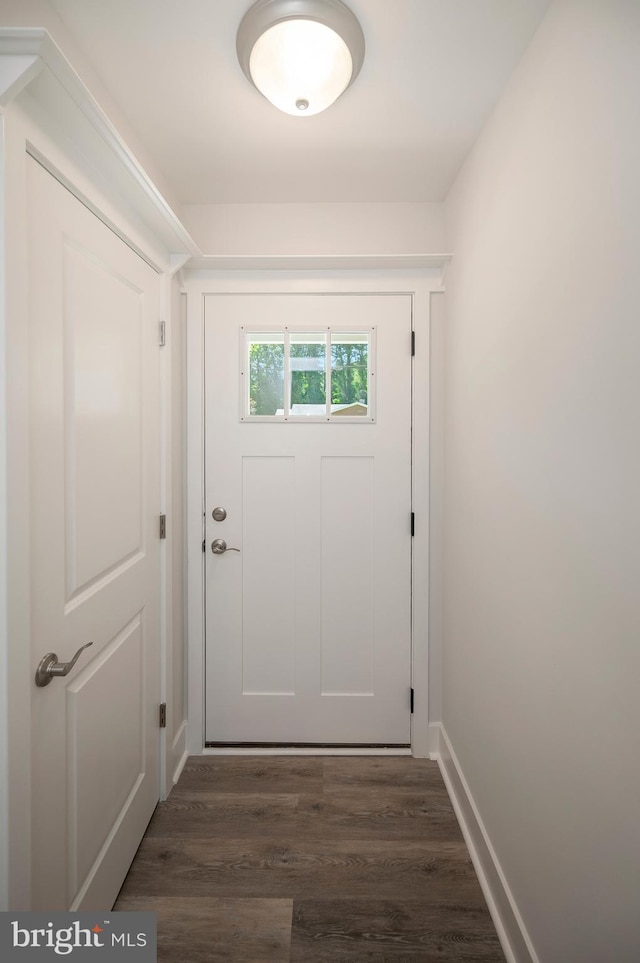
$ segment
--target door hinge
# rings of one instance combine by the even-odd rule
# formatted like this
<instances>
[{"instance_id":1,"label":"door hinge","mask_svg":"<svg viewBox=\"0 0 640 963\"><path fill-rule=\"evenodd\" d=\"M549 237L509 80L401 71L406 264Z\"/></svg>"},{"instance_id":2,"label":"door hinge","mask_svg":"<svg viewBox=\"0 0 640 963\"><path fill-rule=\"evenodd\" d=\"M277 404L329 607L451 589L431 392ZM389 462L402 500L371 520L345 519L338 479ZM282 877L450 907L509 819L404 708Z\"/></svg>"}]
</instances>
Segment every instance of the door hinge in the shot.
<instances>
[{"instance_id":1,"label":"door hinge","mask_svg":"<svg viewBox=\"0 0 640 963\"><path fill-rule=\"evenodd\" d=\"M160 539L166 539L166 514L161 514L159 521L159 535Z\"/></svg>"},{"instance_id":2,"label":"door hinge","mask_svg":"<svg viewBox=\"0 0 640 963\"><path fill-rule=\"evenodd\" d=\"M415 356L415 331L412 330L411 335L411 357Z\"/></svg>"},{"instance_id":3,"label":"door hinge","mask_svg":"<svg viewBox=\"0 0 640 963\"><path fill-rule=\"evenodd\" d=\"M167 708L166 703L161 703L159 707L159 728L166 728L167 720Z\"/></svg>"},{"instance_id":4,"label":"door hinge","mask_svg":"<svg viewBox=\"0 0 640 963\"><path fill-rule=\"evenodd\" d=\"M159 346L166 346L166 323L163 319L159 323Z\"/></svg>"},{"instance_id":5,"label":"door hinge","mask_svg":"<svg viewBox=\"0 0 640 963\"><path fill-rule=\"evenodd\" d=\"M413 714L414 712L414 690L412 687L410 690L410 713Z\"/></svg>"},{"instance_id":6,"label":"door hinge","mask_svg":"<svg viewBox=\"0 0 640 963\"><path fill-rule=\"evenodd\" d=\"M413 537L415 534L415 513L411 511L411 536Z\"/></svg>"}]
</instances>

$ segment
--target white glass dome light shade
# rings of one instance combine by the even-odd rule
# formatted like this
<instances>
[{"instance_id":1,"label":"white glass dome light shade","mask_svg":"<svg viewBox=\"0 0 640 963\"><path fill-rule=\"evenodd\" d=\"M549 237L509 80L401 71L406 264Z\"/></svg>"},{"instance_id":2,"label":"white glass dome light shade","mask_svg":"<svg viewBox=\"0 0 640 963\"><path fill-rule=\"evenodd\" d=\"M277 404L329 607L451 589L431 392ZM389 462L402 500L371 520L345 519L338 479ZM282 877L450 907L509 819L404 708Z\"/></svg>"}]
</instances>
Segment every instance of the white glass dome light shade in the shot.
<instances>
[{"instance_id":1,"label":"white glass dome light shade","mask_svg":"<svg viewBox=\"0 0 640 963\"><path fill-rule=\"evenodd\" d=\"M288 20L275 25L259 37L250 55L249 67L253 83L269 101L281 110L293 115L303 114L307 116L321 112L332 104L346 89L351 79L353 67L351 55L347 46L340 36L328 26L313 20Z\"/></svg>"},{"instance_id":2,"label":"white glass dome light shade","mask_svg":"<svg viewBox=\"0 0 640 963\"><path fill-rule=\"evenodd\" d=\"M327 108L353 83L359 72L364 58L365 42L361 27L353 13L339 0L258 0L246 13L239 27L237 38L238 59L247 78L269 101L281 110L295 116L310 116Z\"/></svg>"}]
</instances>

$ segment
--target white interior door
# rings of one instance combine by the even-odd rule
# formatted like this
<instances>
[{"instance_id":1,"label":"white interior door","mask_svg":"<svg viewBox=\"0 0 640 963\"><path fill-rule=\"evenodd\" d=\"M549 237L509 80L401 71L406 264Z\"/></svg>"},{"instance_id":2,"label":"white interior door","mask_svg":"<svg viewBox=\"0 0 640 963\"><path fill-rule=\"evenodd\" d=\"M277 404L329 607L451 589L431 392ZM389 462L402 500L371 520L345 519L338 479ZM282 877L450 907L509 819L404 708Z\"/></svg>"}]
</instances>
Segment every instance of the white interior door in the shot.
<instances>
[{"instance_id":1,"label":"white interior door","mask_svg":"<svg viewBox=\"0 0 640 963\"><path fill-rule=\"evenodd\" d=\"M208 743L371 745L406 745L410 742L411 562L411 300L409 295L282 295L212 295L205 297L206 551L206 737ZM240 552L212 553L212 543L219 538ZM213 519L216 507L227 512L223 520Z\"/></svg>"},{"instance_id":2,"label":"white interior door","mask_svg":"<svg viewBox=\"0 0 640 963\"><path fill-rule=\"evenodd\" d=\"M29 216L30 416L32 658L34 671L45 653L53 652L66 663L83 644L91 642L67 677L54 678L47 687L32 686L32 888L34 909L110 909L159 797L159 542L159 368L158 347L159 275L35 161L28 161Z\"/></svg>"}]
</instances>

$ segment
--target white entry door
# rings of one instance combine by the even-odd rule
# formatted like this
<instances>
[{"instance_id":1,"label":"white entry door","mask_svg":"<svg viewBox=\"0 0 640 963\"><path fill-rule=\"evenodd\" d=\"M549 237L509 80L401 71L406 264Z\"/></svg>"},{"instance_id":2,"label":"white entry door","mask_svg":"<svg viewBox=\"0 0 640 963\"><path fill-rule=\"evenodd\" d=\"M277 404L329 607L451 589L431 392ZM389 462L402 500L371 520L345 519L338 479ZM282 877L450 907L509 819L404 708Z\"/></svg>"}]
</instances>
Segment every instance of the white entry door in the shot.
<instances>
[{"instance_id":1,"label":"white entry door","mask_svg":"<svg viewBox=\"0 0 640 963\"><path fill-rule=\"evenodd\" d=\"M45 688L32 684L32 888L34 909L111 909L159 796L159 643L159 353L158 349L159 275L35 161L29 160L29 278L31 545L31 652L34 675L41 658L52 651L65 664L83 644L90 643L68 675L54 678Z\"/></svg>"},{"instance_id":2,"label":"white entry door","mask_svg":"<svg viewBox=\"0 0 640 963\"><path fill-rule=\"evenodd\" d=\"M409 295L212 295L205 297L206 495L206 741L211 744L407 745L410 741L411 559L411 300Z\"/></svg>"}]
</instances>

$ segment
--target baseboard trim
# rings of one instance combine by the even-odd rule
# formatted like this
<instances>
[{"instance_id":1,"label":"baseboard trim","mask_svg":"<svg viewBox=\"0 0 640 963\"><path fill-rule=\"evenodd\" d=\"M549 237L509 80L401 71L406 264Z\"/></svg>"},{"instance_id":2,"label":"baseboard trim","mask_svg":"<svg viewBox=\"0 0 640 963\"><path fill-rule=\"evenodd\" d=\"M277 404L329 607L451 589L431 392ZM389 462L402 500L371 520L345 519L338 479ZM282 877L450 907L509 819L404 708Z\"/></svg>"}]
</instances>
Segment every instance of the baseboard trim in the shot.
<instances>
[{"instance_id":1,"label":"baseboard trim","mask_svg":"<svg viewBox=\"0 0 640 963\"><path fill-rule=\"evenodd\" d=\"M172 743L172 749L175 753L181 743L186 748L186 736L188 723L185 719L177 730Z\"/></svg>"},{"instance_id":2,"label":"baseboard trim","mask_svg":"<svg viewBox=\"0 0 640 963\"><path fill-rule=\"evenodd\" d=\"M183 770L189 755L187 743L187 736L188 724L186 719L178 729L172 743L172 751L173 759L179 758L174 768L172 779L172 784L175 785L178 781Z\"/></svg>"},{"instance_id":3,"label":"baseboard trim","mask_svg":"<svg viewBox=\"0 0 640 963\"><path fill-rule=\"evenodd\" d=\"M499 938L508 963L540 963L496 854L446 731L441 724L432 724L429 728L430 757L437 761L450 797Z\"/></svg>"},{"instance_id":4,"label":"baseboard trim","mask_svg":"<svg viewBox=\"0 0 640 963\"><path fill-rule=\"evenodd\" d=\"M440 739L441 723L430 723L428 727L427 743L428 753L428 757L432 760L437 760L440 749Z\"/></svg>"}]
</instances>

